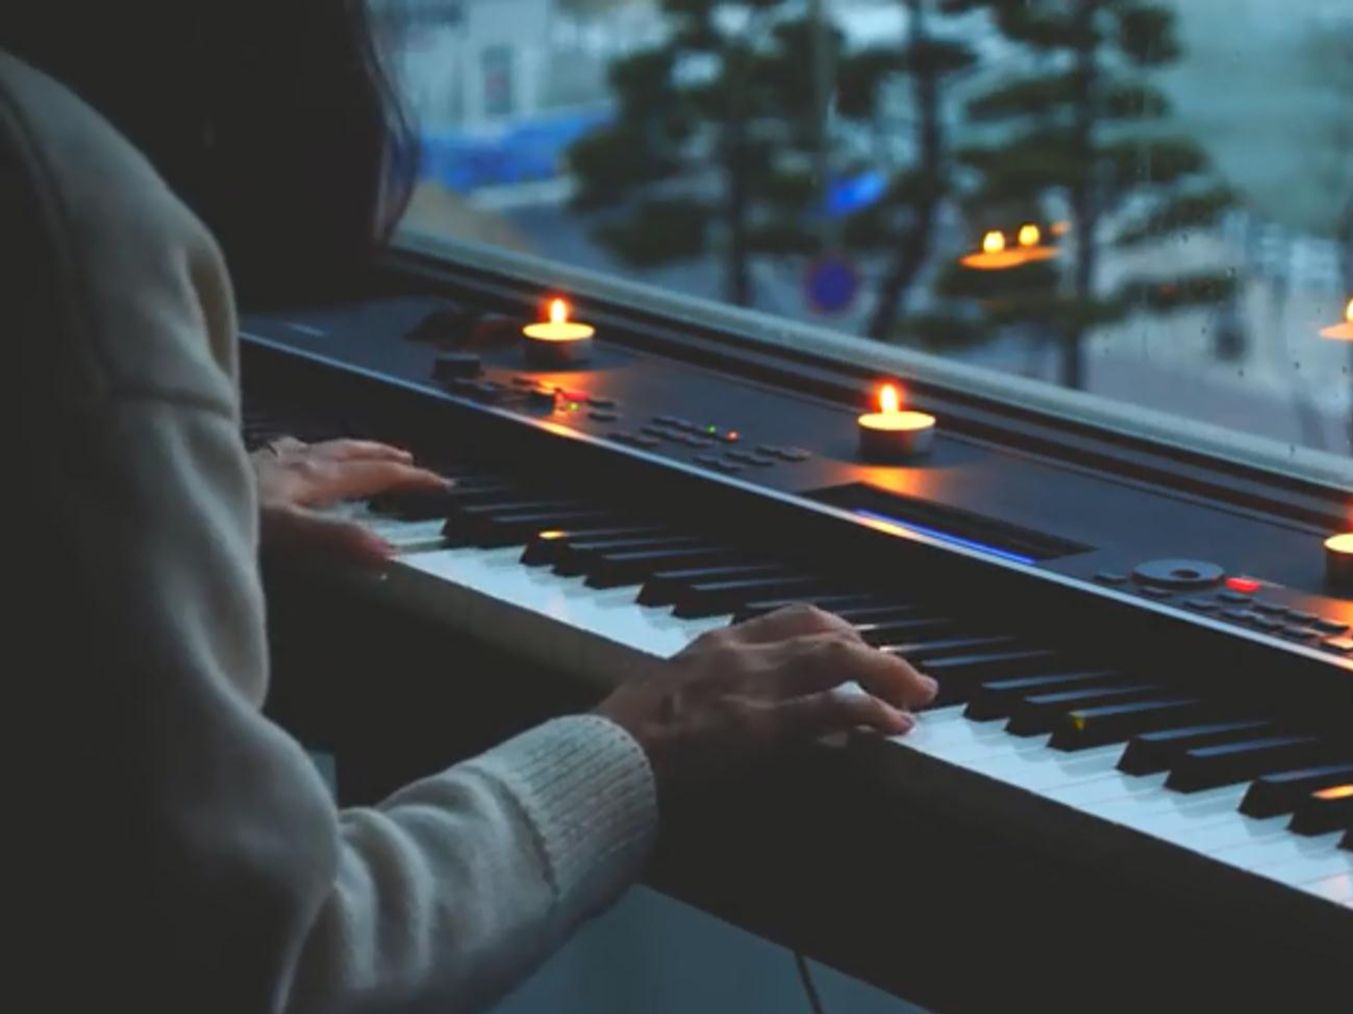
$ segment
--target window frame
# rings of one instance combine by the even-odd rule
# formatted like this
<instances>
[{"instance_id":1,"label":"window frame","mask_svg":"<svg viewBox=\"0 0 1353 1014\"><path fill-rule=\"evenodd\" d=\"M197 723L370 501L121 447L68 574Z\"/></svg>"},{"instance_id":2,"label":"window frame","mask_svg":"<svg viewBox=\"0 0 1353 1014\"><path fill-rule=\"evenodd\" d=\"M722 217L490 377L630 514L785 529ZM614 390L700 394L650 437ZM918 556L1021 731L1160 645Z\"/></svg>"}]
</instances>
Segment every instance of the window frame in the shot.
<instances>
[{"instance_id":1,"label":"window frame","mask_svg":"<svg viewBox=\"0 0 1353 1014\"><path fill-rule=\"evenodd\" d=\"M625 343L702 361L848 404L862 405L870 384L887 377L901 378L921 407L932 408L958 430L1126 478L1170 487L1181 493L1223 498L1237 506L1316 525L1347 526L1353 494L1353 461L1331 452L1289 446L1274 440L905 348L874 342L817 325L789 320L478 242L404 225L397 230L382 266L405 279L420 279L427 291L455 293L511 313L535 314L543 291L561 291L586 308L588 318Z\"/></svg>"}]
</instances>

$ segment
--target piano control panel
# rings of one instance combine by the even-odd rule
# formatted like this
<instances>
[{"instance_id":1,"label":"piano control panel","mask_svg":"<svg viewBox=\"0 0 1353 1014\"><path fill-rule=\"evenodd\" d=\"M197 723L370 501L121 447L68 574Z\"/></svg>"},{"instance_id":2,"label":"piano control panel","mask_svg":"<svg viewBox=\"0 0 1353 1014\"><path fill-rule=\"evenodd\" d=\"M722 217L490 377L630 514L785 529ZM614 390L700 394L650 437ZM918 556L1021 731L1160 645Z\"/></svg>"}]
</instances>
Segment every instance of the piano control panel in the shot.
<instances>
[{"instance_id":1,"label":"piano control panel","mask_svg":"<svg viewBox=\"0 0 1353 1014\"><path fill-rule=\"evenodd\" d=\"M1049 572L1095 589L1255 637L1279 641L1287 648L1353 668L1353 591L1327 560L1329 533L1309 524L1122 477L1078 461L1042 456L946 426L946 421L891 401L867 416L847 405L598 336L552 307L552 321L531 327L519 320L485 315L426 298L410 297L245 319L246 339L336 363L540 427L562 437L586 438L688 470L834 508L859 524L902 537L939 543L962 553ZM910 428L930 420L919 452ZM575 348L563 332L580 335Z\"/></svg>"}]
</instances>

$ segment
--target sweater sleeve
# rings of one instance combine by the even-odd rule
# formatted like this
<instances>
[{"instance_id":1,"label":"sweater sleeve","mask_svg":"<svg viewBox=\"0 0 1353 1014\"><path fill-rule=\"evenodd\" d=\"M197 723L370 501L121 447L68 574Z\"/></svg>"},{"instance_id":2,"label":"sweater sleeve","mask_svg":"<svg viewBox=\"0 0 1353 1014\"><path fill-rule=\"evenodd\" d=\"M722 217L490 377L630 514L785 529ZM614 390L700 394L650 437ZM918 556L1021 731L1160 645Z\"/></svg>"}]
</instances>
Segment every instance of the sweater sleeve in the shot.
<instances>
[{"instance_id":1,"label":"sweater sleeve","mask_svg":"<svg viewBox=\"0 0 1353 1014\"><path fill-rule=\"evenodd\" d=\"M38 878L50 893L43 913L61 926L29 928L61 955L62 975L48 979L48 1000L93 981L136 1009L205 1012L463 1011L497 996L636 876L656 824L653 781L641 748L620 728L594 715L559 719L402 790L376 808L339 812L300 746L260 712L268 679L263 599L255 558L257 504L233 394L233 316L228 281L214 243L133 152L68 93L0 53L0 127L18 133L17 152L48 233L24 238L25 252L45 269L13 292L21 367L22 520L30 546L17 578L28 599L19 648L42 663L26 680L18 711L38 721L69 714L43 737L49 763L31 766L37 799L26 818Z\"/></svg>"}]
</instances>

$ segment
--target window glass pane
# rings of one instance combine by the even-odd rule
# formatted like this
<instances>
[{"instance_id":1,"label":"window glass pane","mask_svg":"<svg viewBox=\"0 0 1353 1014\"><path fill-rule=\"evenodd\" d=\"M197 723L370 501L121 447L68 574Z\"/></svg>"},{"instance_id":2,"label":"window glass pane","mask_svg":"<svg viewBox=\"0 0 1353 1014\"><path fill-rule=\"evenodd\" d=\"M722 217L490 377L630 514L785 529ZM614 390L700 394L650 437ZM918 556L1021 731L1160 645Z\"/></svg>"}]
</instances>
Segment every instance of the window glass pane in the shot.
<instances>
[{"instance_id":1,"label":"window glass pane","mask_svg":"<svg viewBox=\"0 0 1353 1014\"><path fill-rule=\"evenodd\" d=\"M424 140L420 183L407 224L420 230L501 246L685 295L715 300L1097 396L1107 402L1181 416L1306 452L1353 454L1353 192L1353 4L1338 0L373 0L395 72Z\"/></svg>"}]
</instances>

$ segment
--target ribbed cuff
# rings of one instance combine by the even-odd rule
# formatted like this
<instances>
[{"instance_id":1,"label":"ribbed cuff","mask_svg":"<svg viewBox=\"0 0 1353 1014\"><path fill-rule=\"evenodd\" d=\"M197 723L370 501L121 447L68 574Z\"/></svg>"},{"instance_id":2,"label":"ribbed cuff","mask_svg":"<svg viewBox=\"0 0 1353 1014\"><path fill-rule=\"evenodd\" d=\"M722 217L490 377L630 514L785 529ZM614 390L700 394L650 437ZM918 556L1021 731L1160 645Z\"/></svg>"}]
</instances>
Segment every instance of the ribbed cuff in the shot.
<instances>
[{"instance_id":1,"label":"ribbed cuff","mask_svg":"<svg viewBox=\"0 0 1353 1014\"><path fill-rule=\"evenodd\" d=\"M561 906L587 911L607 903L638 877L655 835L657 819L656 789L648 760L639 744L618 725L598 715L578 715L552 720L478 756L467 764L506 785L520 804L539 837L549 876Z\"/></svg>"}]
</instances>

